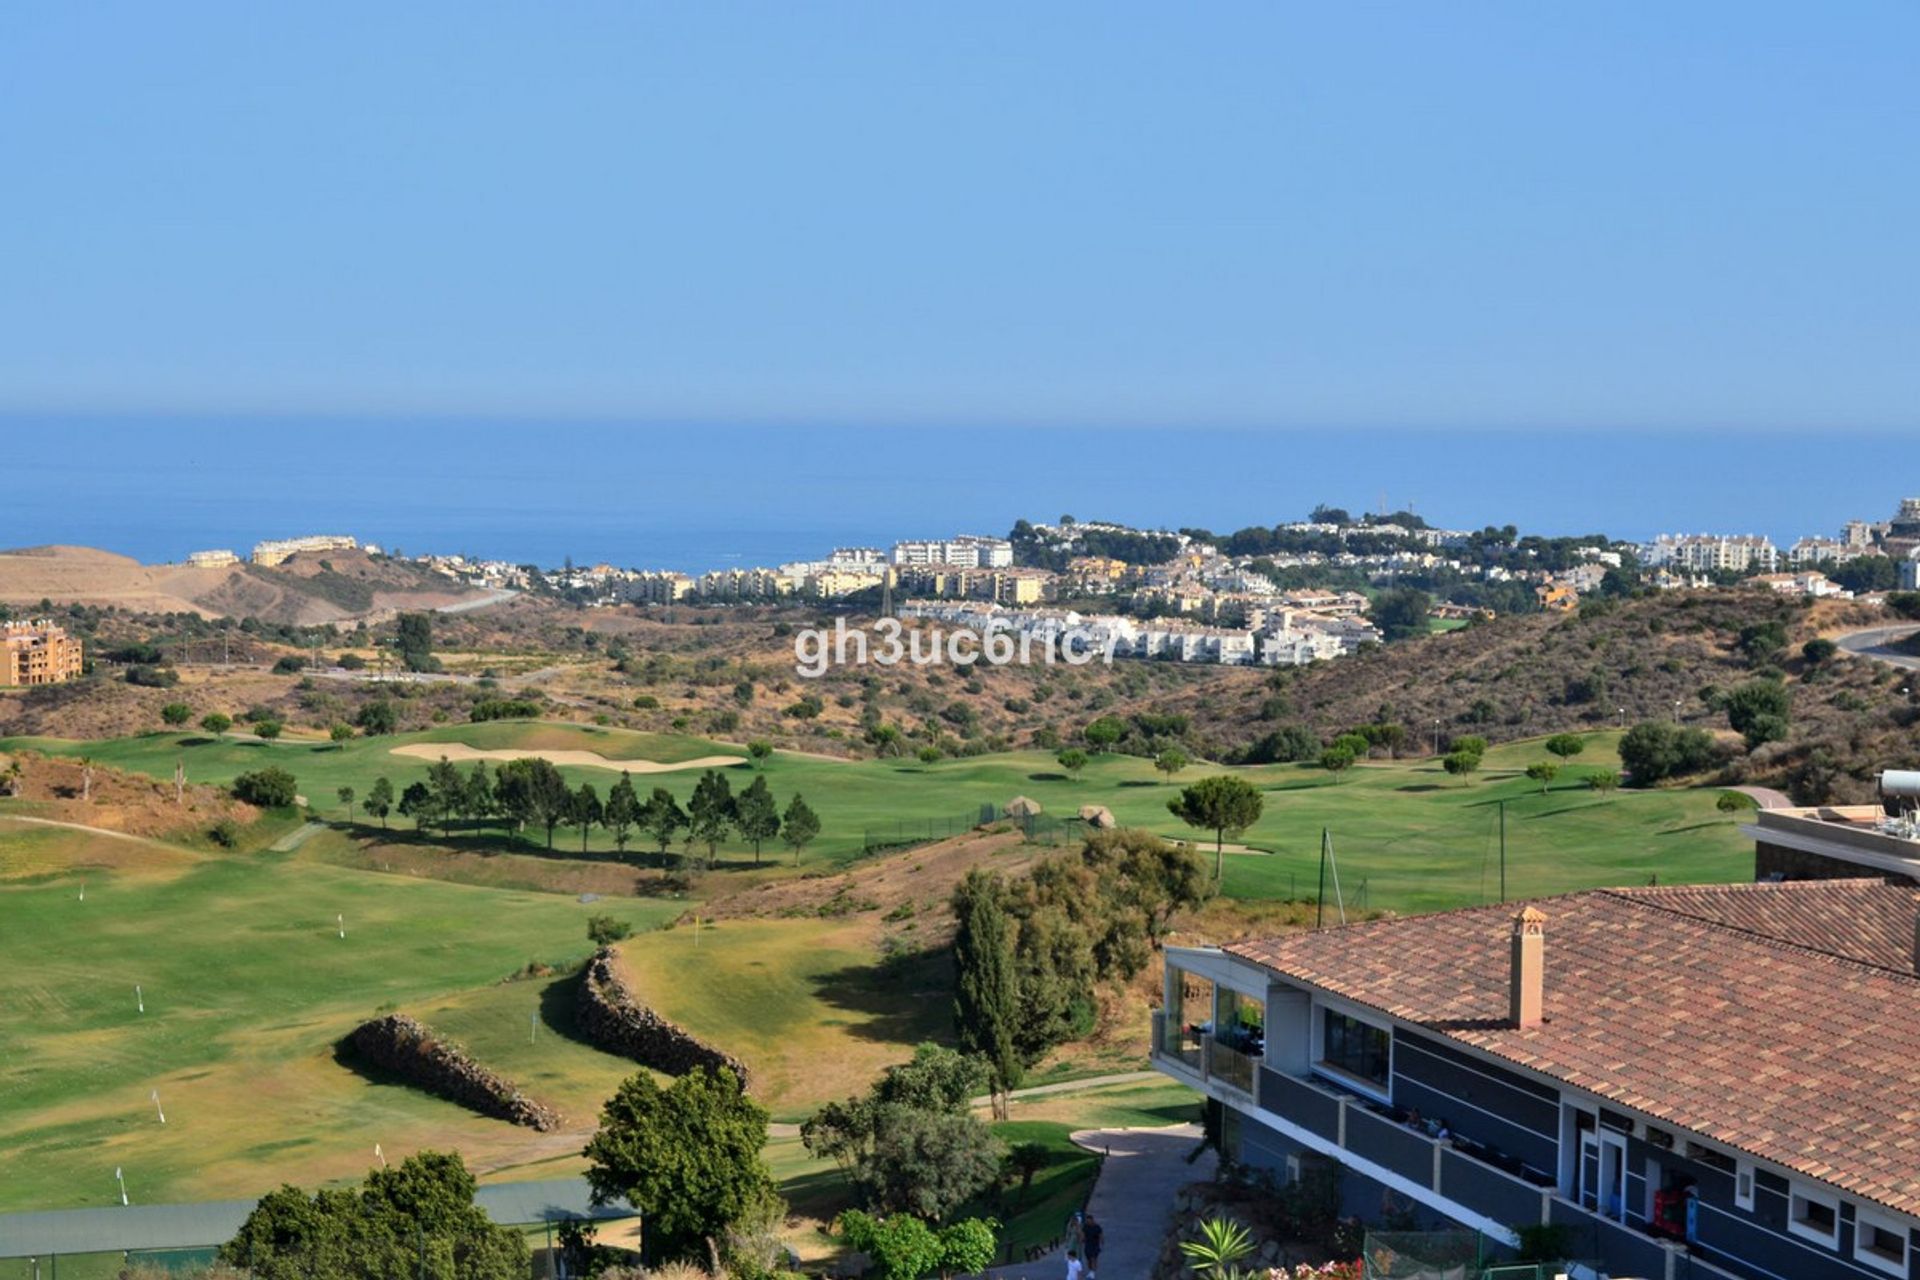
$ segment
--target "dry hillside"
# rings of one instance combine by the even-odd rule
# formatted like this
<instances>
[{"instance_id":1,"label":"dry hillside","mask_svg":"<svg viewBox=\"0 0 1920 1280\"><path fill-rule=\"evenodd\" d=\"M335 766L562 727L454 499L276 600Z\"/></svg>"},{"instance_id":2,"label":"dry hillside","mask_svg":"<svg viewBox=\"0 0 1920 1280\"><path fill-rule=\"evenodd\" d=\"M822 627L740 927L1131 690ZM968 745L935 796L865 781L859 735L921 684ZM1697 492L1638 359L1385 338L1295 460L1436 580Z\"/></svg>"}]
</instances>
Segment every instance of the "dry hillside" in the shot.
<instances>
[{"instance_id":1,"label":"dry hillside","mask_svg":"<svg viewBox=\"0 0 1920 1280\"><path fill-rule=\"evenodd\" d=\"M312 624L379 616L396 610L431 608L469 598L476 594L412 565L349 551L297 556L273 569L245 564L212 568L143 564L131 558L91 548L50 546L0 552L0 602L31 607L43 600L148 614L191 612L209 616L249 616L273 623Z\"/></svg>"}]
</instances>

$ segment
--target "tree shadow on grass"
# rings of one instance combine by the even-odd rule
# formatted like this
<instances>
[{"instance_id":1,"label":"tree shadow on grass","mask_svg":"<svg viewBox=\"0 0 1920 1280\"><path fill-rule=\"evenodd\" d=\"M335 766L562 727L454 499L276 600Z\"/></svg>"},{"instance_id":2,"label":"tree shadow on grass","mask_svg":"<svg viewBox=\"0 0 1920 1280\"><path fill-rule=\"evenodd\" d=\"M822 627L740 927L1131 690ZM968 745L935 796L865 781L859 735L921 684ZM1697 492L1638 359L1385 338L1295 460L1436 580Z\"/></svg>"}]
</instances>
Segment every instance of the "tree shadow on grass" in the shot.
<instances>
[{"instance_id":1,"label":"tree shadow on grass","mask_svg":"<svg viewBox=\"0 0 1920 1280\"><path fill-rule=\"evenodd\" d=\"M1681 826L1662 829L1655 834L1663 836L1676 835L1699 830L1717 828L1727 825L1725 819L1710 819Z\"/></svg>"},{"instance_id":2,"label":"tree shadow on grass","mask_svg":"<svg viewBox=\"0 0 1920 1280\"><path fill-rule=\"evenodd\" d=\"M1124 780L1117 785L1121 788L1147 788L1161 786L1161 782L1150 780Z\"/></svg>"},{"instance_id":3,"label":"tree shadow on grass","mask_svg":"<svg viewBox=\"0 0 1920 1280\"><path fill-rule=\"evenodd\" d=\"M826 1005L861 1017L844 1025L847 1033L860 1039L908 1046L929 1039L946 1039L951 1031L949 1012L952 964L950 948L941 947L868 964L852 965L813 977L814 994Z\"/></svg>"},{"instance_id":4,"label":"tree shadow on grass","mask_svg":"<svg viewBox=\"0 0 1920 1280\"><path fill-rule=\"evenodd\" d=\"M1068 781L1067 774L1056 772L1037 772L1028 775L1028 780L1035 782L1049 782Z\"/></svg>"},{"instance_id":5,"label":"tree shadow on grass","mask_svg":"<svg viewBox=\"0 0 1920 1280\"><path fill-rule=\"evenodd\" d=\"M1418 783L1399 786L1395 790L1401 793L1427 793L1450 789L1438 783Z\"/></svg>"}]
</instances>

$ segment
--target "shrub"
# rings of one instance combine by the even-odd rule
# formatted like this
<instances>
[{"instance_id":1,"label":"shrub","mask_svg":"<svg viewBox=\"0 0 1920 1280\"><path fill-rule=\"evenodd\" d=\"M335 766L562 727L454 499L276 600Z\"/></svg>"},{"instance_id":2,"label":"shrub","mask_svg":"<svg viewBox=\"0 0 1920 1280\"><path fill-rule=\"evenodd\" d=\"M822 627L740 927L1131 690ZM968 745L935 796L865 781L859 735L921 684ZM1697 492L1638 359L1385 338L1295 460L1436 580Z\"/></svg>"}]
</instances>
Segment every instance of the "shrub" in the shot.
<instances>
[{"instance_id":1,"label":"shrub","mask_svg":"<svg viewBox=\"0 0 1920 1280\"><path fill-rule=\"evenodd\" d=\"M269 767L256 771L242 774L233 780L232 791L236 798L262 808L277 808L290 806L296 802L297 782L292 774L278 767Z\"/></svg>"},{"instance_id":2,"label":"shrub","mask_svg":"<svg viewBox=\"0 0 1920 1280\"><path fill-rule=\"evenodd\" d=\"M1296 723L1285 725L1264 735L1240 754L1239 762L1247 764L1287 763L1316 759L1323 747L1319 737L1306 725Z\"/></svg>"},{"instance_id":3,"label":"shrub","mask_svg":"<svg viewBox=\"0 0 1920 1280\"><path fill-rule=\"evenodd\" d=\"M587 924L587 935L594 944L604 947L625 939L633 932L629 924L609 915L602 914L589 917Z\"/></svg>"},{"instance_id":4,"label":"shrub","mask_svg":"<svg viewBox=\"0 0 1920 1280\"><path fill-rule=\"evenodd\" d=\"M362 705L354 723L369 737L393 733L398 726L398 713L393 703L385 698Z\"/></svg>"},{"instance_id":5,"label":"shrub","mask_svg":"<svg viewBox=\"0 0 1920 1280\"><path fill-rule=\"evenodd\" d=\"M211 841L224 848L232 848L237 844L240 830L237 824L231 818L222 818L215 822L208 832Z\"/></svg>"},{"instance_id":6,"label":"shrub","mask_svg":"<svg viewBox=\"0 0 1920 1280\"><path fill-rule=\"evenodd\" d=\"M272 674L297 674L304 670L306 663L305 659L297 655L287 655L278 659L272 667Z\"/></svg>"},{"instance_id":7,"label":"shrub","mask_svg":"<svg viewBox=\"0 0 1920 1280\"><path fill-rule=\"evenodd\" d=\"M1686 728L1664 721L1650 721L1635 725L1624 735L1619 746L1620 758L1630 774L1633 785L1643 787L1670 778L1698 772L1708 767L1713 759L1713 743L1710 735L1701 728Z\"/></svg>"},{"instance_id":8,"label":"shrub","mask_svg":"<svg viewBox=\"0 0 1920 1280\"><path fill-rule=\"evenodd\" d=\"M1838 645L1833 641L1820 636L1806 642L1802 647L1802 656L1809 665L1821 665L1831 660L1838 653Z\"/></svg>"},{"instance_id":9,"label":"shrub","mask_svg":"<svg viewBox=\"0 0 1920 1280\"><path fill-rule=\"evenodd\" d=\"M177 684L179 680L178 672L169 667L142 665L135 665L127 668L124 678L127 684L143 687L170 688Z\"/></svg>"},{"instance_id":10,"label":"shrub","mask_svg":"<svg viewBox=\"0 0 1920 1280\"><path fill-rule=\"evenodd\" d=\"M1758 679L1745 682L1729 692L1722 701L1730 726L1744 737L1750 749L1771 741L1785 740L1788 729L1789 696L1785 686L1774 680Z\"/></svg>"},{"instance_id":11,"label":"shrub","mask_svg":"<svg viewBox=\"0 0 1920 1280\"><path fill-rule=\"evenodd\" d=\"M504 719L522 719L537 718L542 710L539 704L530 700L488 698L476 702L470 712L470 721L483 722Z\"/></svg>"}]
</instances>

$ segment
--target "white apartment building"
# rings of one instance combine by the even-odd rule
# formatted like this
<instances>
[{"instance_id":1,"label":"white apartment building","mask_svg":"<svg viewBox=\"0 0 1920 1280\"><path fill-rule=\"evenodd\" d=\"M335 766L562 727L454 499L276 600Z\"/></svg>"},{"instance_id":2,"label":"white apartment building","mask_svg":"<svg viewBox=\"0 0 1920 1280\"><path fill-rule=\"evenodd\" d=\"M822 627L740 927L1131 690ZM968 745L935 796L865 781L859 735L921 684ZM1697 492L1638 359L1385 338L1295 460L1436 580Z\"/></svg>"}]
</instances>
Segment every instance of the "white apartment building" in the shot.
<instances>
[{"instance_id":1,"label":"white apartment building","mask_svg":"<svg viewBox=\"0 0 1920 1280\"><path fill-rule=\"evenodd\" d=\"M825 561L827 567L837 569L860 569L879 570L888 563L887 553L879 547L842 547L833 549Z\"/></svg>"},{"instance_id":2,"label":"white apartment building","mask_svg":"<svg viewBox=\"0 0 1920 1280\"><path fill-rule=\"evenodd\" d=\"M960 535L948 540L923 540L898 542L892 547L891 560L894 565L919 565L942 564L976 568L1004 568L1013 565L1013 552L1011 542L1005 539L973 535Z\"/></svg>"},{"instance_id":3,"label":"white apartment building","mask_svg":"<svg viewBox=\"0 0 1920 1280\"><path fill-rule=\"evenodd\" d=\"M1807 567L1826 562L1839 563L1865 555L1868 547L1849 542L1823 537L1801 537L1786 552L1786 563L1795 568Z\"/></svg>"},{"instance_id":4,"label":"white apartment building","mask_svg":"<svg viewBox=\"0 0 1920 1280\"><path fill-rule=\"evenodd\" d=\"M1721 571L1740 573L1752 571L1773 572L1779 567L1781 555L1768 538L1761 535L1662 535L1643 547L1642 561L1650 567L1670 566L1698 573Z\"/></svg>"}]
</instances>

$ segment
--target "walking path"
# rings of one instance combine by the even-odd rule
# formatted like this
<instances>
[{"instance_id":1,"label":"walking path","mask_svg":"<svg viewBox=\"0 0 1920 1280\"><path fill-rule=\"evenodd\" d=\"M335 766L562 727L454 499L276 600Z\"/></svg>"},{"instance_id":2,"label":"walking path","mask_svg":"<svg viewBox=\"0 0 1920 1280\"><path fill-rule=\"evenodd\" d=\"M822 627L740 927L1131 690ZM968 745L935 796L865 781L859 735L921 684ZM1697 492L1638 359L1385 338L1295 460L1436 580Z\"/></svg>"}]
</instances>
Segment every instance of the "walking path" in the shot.
<instances>
[{"instance_id":1,"label":"walking path","mask_svg":"<svg viewBox=\"0 0 1920 1280\"><path fill-rule=\"evenodd\" d=\"M1794 807L1790 797L1775 789L1761 786L1743 785L1729 788L1731 790L1748 796L1753 799L1761 809L1770 809Z\"/></svg>"},{"instance_id":2,"label":"walking path","mask_svg":"<svg viewBox=\"0 0 1920 1280\"><path fill-rule=\"evenodd\" d=\"M86 824L11 813L0 813L0 820L75 830L95 835L166 849L176 853L189 854L193 851L154 838Z\"/></svg>"},{"instance_id":3,"label":"walking path","mask_svg":"<svg viewBox=\"0 0 1920 1280\"><path fill-rule=\"evenodd\" d=\"M1103 1228L1103 1248L1097 1272L1119 1280L1138 1280L1151 1274L1165 1239L1169 1216L1177 1191L1190 1183L1213 1179L1217 1158L1210 1148L1189 1164L1188 1160L1203 1136L1198 1125L1188 1124L1163 1128L1088 1130L1072 1133L1074 1143L1106 1156L1087 1207ZM993 1280L1061 1280L1065 1275L1064 1250L1056 1250L1038 1259L991 1269L985 1274Z\"/></svg>"},{"instance_id":4,"label":"walking path","mask_svg":"<svg viewBox=\"0 0 1920 1280\"><path fill-rule=\"evenodd\" d=\"M269 847L269 852L283 853L295 851L310 838L319 832L326 829L327 824L317 821L309 821L283 836Z\"/></svg>"},{"instance_id":5,"label":"walking path","mask_svg":"<svg viewBox=\"0 0 1920 1280\"><path fill-rule=\"evenodd\" d=\"M1089 1077L1014 1090L1009 1095L1010 1101L1086 1091L1111 1086L1164 1081L1167 1077L1161 1072L1150 1070L1137 1071ZM769 1127L769 1136L775 1138L799 1137L801 1125L793 1123L771 1123ZM971 1100L973 1107L988 1107L993 1099L987 1096L980 1096Z\"/></svg>"}]
</instances>

